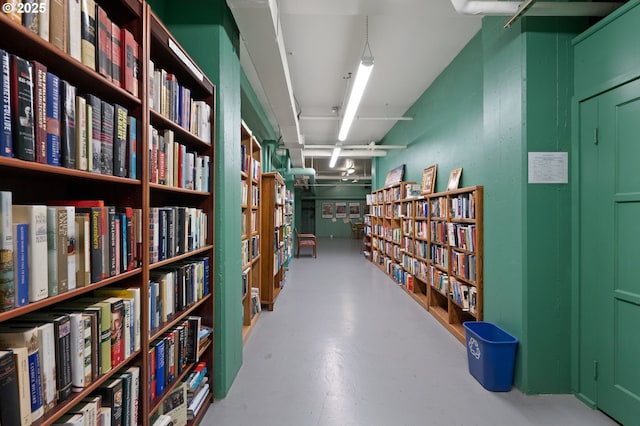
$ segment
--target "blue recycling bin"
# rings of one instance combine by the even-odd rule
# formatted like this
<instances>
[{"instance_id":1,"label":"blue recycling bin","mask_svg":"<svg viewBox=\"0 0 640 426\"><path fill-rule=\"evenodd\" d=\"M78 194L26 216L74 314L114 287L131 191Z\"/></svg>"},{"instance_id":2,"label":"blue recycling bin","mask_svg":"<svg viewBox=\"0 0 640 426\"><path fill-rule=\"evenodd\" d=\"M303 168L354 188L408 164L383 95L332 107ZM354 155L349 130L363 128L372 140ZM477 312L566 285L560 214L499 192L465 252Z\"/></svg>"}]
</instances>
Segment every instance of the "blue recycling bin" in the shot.
<instances>
[{"instance_id":1,"label":"blue recycling bin","mask_svg":"<svg viewBox=\"0 0 640 426\"><path fill-rule=\"evenodd\" d=\"M469 373L476 378L485 389L497 392L506 392L511 390L512 385L516 351L518 340L513 336L494 324L481 321L469 321L463 323L466 333L466 341Z\"/></svg>"}]
</instances>

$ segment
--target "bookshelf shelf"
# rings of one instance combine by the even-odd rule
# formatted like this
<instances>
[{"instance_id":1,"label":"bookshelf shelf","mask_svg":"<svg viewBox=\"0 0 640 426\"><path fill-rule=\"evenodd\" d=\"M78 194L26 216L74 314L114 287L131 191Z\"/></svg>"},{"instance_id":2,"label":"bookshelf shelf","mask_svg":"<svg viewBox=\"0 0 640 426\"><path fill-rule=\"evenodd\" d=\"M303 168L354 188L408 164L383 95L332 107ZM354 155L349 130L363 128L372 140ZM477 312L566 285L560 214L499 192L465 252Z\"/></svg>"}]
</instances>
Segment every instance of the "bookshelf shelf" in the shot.
<instances>
[{"instance_id":1,"label":"bookshelf shelf","mask_svg":"<svg viewBox=\"0 0 640 426\"><path fill-rule=\"evenodd\" d=\"M476 186L411 198L406 197L414 183L405 182L373 191L371 198L371 224L373 237L371 261L405 289L414 300L434 315L453 335L464 343L464 333L461 325L465 320L482 320L482 266L483 250L482 246L483 224L482 203L483 187ZM401 235L401 242L397 241L396 234Z\"/></svg>"},{"instance_id":2,"label":"bookshelf shelf","mask_svg":"<svg viewBox=\"0 0 640 426\"><path fill-rule=\"evenodd\" d=\"M148 413L152 414L155 413L160 407L162 405L163 401L182 381L190 372L190 370L194 367L196 363L188 363L184 369L176 379L171 384L167 386L162 394L156 397L152 403Z\"/></svg>"},{"instance_id":3,"label":"bookshelf shelf","mask_svg":"<svg viewBox=\"0 0 640 426\"><path fill-rule=\"evenodd\" d=\"M78 127L72 127L71 120L79 124L80 115L64 116L78 102L96 100L96 107L107 108L106 113L89 115L87 122L94 126L98 122L99 133L88 132L87 138L81 145L79 136L75 146L65 145L61 135L60 152L52 151L39 133L32 147L26 146L29 121L11 117L22 126L20 153L13 142L14 151L0 153L0 191L10 193L9 203L13 205L52 205L59 200L93 203L100 201L107 207L90 206L81 232L74 244L82 243L91 255L86 262L98 277L112 276L59 294L55 287L46 289L51 296L20 306L0 313L0 326L20 321L60 312L76 312L74 320L83 322L85 337L91 327L91 342L100 342L100 337L112 332L109 344L117 338L125 341L117 348L111 348L118 357L114 364L124 357L118 350L123 346L128 356L102 376L92 364L91 382L86 388L61 401L48 400L45 415L33 422L36 426L53 424L84 398L95 393L110 381L118 379L127 369L138 371L139 388L135 396L138 407L137 425L150 426L152 412L157 409L166 392L151 405L150 375L152 352L158 339L168 339L167 334L189 316L199 316L201 326L214 327L214 210L215 204L214 183L215 108L216 88L180 46L154 14L147 2L136 0L96 0L97 12L107 12L94 21L103 38L96 37L95 45L77 38L67 40L70 45L84 45L84 53L95 52L97 71L86 65L90 60L85 57L82 62L2 13L0 17L0 49L31 62L19 62L25 70L37 62L46 67L46 71L60 78L60 127L75 136ZM197 274L190 283L208 291L201 299L174 313L170 320L151 330L151 279L168 271L186 271L180 268L189 268ZM187 175L203 186L193 186L204 190L183 189L151 182L152 165L160 163L151 149L150 125L163 130L171 130L179 142L185 146L189 160L194 155L194 166ZM195 237L181 247L202 247L152 264L154 230L161 227L152 220L157 208L165 206L191 209L200 226L198 235L194 223L184 233ZM177 78L180 84L168 88L183 94L182 113L172 114L184 123L184 127L151 109L151 62ZM34 85L30 100L24 100L28 83L22 82L22 102L32 102L31 118L36 117L36 108L48 107L53 104L49 96L36 97L36 87L43 94L43 69L37 63L40 77ZM80 170L80 161L70 147L80 152L98 147L107 149L93 150L93 156L81 160L97 159L101 173ZM209 384L214 388L213 350L210 342L202 353L202 361L206 362ZM201 126L197 129L189 124L190 115L184 106L191 106L192 101L199 107L197 111ZM162 224L165 233L161 239L168 248L169 229L175 230L177 240L177 225L173 228L175 215ZM117 63L105 63L106 52L116 52L120 43L120 71ZM110 328L96 321L96 317L107 314L109 305L114 316ZM126 292L132 296L114 295L112 302L103 302L108 292ZM28 157L29 148L35 148L38 162L19 159ZM99 358L86 347L83 362ZM79 368L77 359L73 365L55 366L57 370ZM178 276L164 288L178 290ZM107 340L104 336L98 350L105 354ZM193 424L197 424L208 408L205 404ZM56 166L58 153L62 164L79 169ZM140 326L133 315L134 298ZM35 131L42 130L37 118L33 127ZM47 346L48 355L60 349ZM208 176L201 172L207 168L197 163L208 164ZM73 102L63 103L65 92ZM106 34L107 28L114 31L114 38ZM127 322L125 334L125 320L118 321L118 315L123 315ZM209 403L213 401L213 390L206 399ZM76 90L71 99L72 91L62 92L63 88ZM110 140L110 126L113 126L113 140ZM57 80L45 77L52 85ZM16 77L12 68L9 78ZM70 259L69 274L73 273ZM87 123L84 131L92 129ZM61 13L69 13L66 6ZM126 141L120 136L126 132ZM66 250L60 253L74 254ZM134 350L134 343L140 347Z\"/></svg>"}]
</instances>

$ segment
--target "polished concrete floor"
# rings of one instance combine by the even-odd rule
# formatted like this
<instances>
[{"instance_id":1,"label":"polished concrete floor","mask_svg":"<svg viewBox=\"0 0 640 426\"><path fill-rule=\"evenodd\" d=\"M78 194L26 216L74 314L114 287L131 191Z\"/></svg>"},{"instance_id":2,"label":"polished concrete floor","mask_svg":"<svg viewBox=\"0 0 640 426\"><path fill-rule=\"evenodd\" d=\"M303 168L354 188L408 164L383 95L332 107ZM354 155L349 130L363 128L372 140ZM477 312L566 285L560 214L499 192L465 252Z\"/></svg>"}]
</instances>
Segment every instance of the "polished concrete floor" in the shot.
<instances>
[{"instance_id":1,"label":"polished concrete floor","mask_svg":"<svg viewBox=\"0 0 640 426\"><path fill-rule=\"evenodd\" d=\"M507 393L488 392L468 373L465 347L380 270L361 256L358 241L346 239L328 239L318 241L318 258L303 257L292 262L285 286L272 312L263 312L244 348L244 362L226 398L215 401L201 424L223 426L293 426L320 425L324 426L467 425L612 425L617 424L598 411L592 410L570 395L527 396L515 389Z\"/></svg>"}]
</instances>

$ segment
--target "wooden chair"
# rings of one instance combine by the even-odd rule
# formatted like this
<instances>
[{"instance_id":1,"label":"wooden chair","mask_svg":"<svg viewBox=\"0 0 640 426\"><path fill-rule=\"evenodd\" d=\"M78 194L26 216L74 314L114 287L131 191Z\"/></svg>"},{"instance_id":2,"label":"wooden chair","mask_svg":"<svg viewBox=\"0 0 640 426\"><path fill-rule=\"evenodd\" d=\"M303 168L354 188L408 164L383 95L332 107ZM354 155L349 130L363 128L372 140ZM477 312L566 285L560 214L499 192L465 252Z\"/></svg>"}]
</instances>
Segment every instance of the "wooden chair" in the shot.
<instances>
[{"instance_id":1,"label":"wooden chair","mask_svg":"<svg viewBox=\"0 0 640 426\"><path fill-rule=\"evenodd\" d=\"M296 252L295 257L299 257L300 247L313 247L313 257L316 258L316 237L314 234L298 233L297 229L294 228L296 239Z\"/></svg>"}]
</instances>

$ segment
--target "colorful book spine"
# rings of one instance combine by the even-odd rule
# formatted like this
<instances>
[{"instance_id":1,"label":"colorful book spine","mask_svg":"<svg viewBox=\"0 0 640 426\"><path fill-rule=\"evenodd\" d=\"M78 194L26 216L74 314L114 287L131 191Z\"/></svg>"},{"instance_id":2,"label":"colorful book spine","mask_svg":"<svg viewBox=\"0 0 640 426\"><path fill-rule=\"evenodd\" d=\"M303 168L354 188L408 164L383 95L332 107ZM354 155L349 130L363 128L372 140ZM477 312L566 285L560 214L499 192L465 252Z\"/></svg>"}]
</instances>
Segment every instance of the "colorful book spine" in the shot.
<instances>
[{"instance_id":1,"label":"colorful book spine","mask_svg":"<svg viewBox=\"0 0 640 426\"><path fill-rule=\"evenodd\" d=\"M87 123L87 112L86 99L80 96L76 96L75 104L76 116L75 124L76 136L75 135L76 146L75 153L76 151L76 167L80 170L87 170L88 166L88 153L87 146L88 142Z\"/></svg>"},{"instance_id":2,"label":"colorful book spine","mask_svg":"<svg viewBox=\"0 0 640 426\"><path fill-rule=\"evenodd\" d=\"M5 51L0 49L0 130L0 156L13 157L13 151L11 113L11 91L10 68L10 55Z\"/></svg>"},{"instance_id":3,"label":"colorful book spine","mask_svg":"<svg viewBox=\"0 0 640 426\"><path fill-rule=\"evenodd\" d=\"M126 165L127 161L127 110L123 107L117 104L114 107L114 116L115 125L113 143L113 172L114 176L127 177Z\"/></svg>"},{"instance_id":4,"label":"colorful book spine","mask_svg":"<svg viewBox=\"0 0 640 426\"><path fill-rule=\"evenodd\" d=\"M46 109L47 99L47 68L42 64L36 61L31 61L33 72L33 110L34 117L33 121L35 124L34 131L35 155L35 160L40 163L47 163L47 113Z\"/></svg>"},{"instance_id":5,"label":"colorful book spine","mask_svg":"<svg viewBox=\"0 0 640 426\"><path fill-rule=\"evenodd\" d=\"M111 78L114 84L120 87L122 86L122 72L123 68L122 55L122 30L118 25L113 22L111 24L111 72Z\"/></svg>"},{"instance_id":6,"label":"colorful book spine","mask_svg":"<svg viewBox=\"0 0 640 426\"><path fill-rule=\"evenodd\" d=\"M47 163L56 166L61 166L61 160L60 156L61 152L60 139L61 132L60 125L60 79L54 74L47 72L46 79L47 90L46 91L46 127Z\"/></svg>"},{"instance_id":7,"label":"colorful book spine","mask_svg":"<svg viewBox=\"0 0 640 426\"><path fill-rule=\"evenodd\" d=\"M60 80L61 106L61 146L62 166L73 169L77 169L77 142L76 140L78 123L76 121L77 114L76 107L76 88L65 80ZM69 0L72 2L76 0Z\"/></svg>"},{"instance_id":8,"label":"colorful book spine","mask_svg":"<svg viewBox=\"0 0 640 426\"><path fill-rule=\"evenodd\" d=\"M13 221L12 216L12 193L7 191L0 191L0 311L7 311L13 309L16 305L15 282Z\"/></svg>"},{"instance_id":9,"label":"colorful book spine","mask_svg":"<svg viewBox=\"0 0 640 426\"><path fill-rule=\"evenodd\" d=\"M28 272L29 280L29 302L34 302L48 297L47 227L47 207L43 205L14 205L12 211L14 223L27 223L29 232L28 245L28 250L29 268Z\"/></svg>"},{"instance_id":10,"label":"colorful book spine","mask_svg":"<svg viewBox=\"0 0 640 426\"><path fill-rule=\"evenodd\" d=\"M101 173L107 175L113 175L114 155L114 105L107 102L103 101L101 106L102 110L101 148L100 165Z\"/></svg>"},{"instance_id":11,"label":"colorful book spine","mask_svg":"<svg viewBox=\"0 0 640 426\"><path fill-rule=\"evenodd\" d=\"M96 69L96 5L94 0L81 0L81 60L83 64L94 70Z\"/></svg>"},{"instance_id":12,"label":"colorful book spine","mask_svg":"<svg viewBox=\"0 0 640 426\"><path fill-rule=\"evenodd\" d=\"M133 179L137 179L137 121L135 117L129 116L127 119L128 124L127 129L128 127L127 159L128 177Z\"/></svg>"},{"instance_id":13,"label":"colorful book spine","mask_svg":"<svg viewBox=\"0 0 640 426\"><path fill-rule=\"evenodd\" d=\"M14 239L14 264L15 286L15 306L18 307L28 304L29 300L28 290L29 286L28 251L28 225L25 223L14 224L14 231L13 235Z\"/></svg>"}]
</instances>

